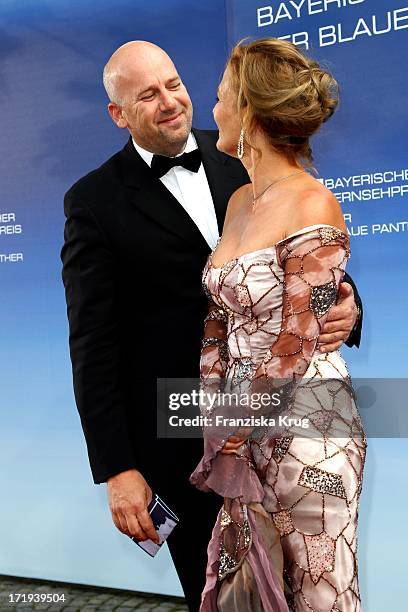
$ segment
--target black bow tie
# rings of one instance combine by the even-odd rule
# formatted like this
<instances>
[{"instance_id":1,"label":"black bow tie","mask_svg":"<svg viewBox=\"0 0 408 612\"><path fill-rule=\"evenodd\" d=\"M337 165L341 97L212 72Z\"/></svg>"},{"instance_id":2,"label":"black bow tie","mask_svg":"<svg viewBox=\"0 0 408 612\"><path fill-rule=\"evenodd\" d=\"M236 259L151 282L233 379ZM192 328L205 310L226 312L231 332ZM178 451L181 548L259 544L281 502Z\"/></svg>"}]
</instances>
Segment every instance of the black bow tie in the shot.
<instances>
[{"instance_id":1,"label":"black bow tie","mask_svg":"<svg viewBox=\"0 0 408 612\"><path fill-rule=\"evenodd\" d=\"M172 168L177 166L181 166L193 172L198 172L201 162L201 154L199 149L196 149L188 153L185 153L180 156L174 157L169 157L158 155L154 155L152 159L151 168L152 171L157 178L161 178L163 176Z\"/></svg>"}]
</instances>

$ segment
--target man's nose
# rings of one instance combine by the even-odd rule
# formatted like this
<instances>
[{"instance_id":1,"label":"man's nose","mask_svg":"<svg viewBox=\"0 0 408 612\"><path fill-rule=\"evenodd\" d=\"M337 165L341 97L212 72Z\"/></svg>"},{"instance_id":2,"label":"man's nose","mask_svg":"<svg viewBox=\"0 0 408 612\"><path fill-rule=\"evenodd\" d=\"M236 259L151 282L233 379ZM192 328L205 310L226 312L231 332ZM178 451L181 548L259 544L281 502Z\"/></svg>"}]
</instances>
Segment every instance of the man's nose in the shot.
<instances>
[{"instance_id":1,"label":"man's nose","mask_svg":"<svg viewBox=\"0 0 408 612\"><path fill-rule=\"evenodd\" d=\"M170 92L166 90L161 93L160 100L160 110L163 111L169 111L174 110L177 106L177 102L174 97L173 97L171 92Z\"/></svg>"}]
</instances>

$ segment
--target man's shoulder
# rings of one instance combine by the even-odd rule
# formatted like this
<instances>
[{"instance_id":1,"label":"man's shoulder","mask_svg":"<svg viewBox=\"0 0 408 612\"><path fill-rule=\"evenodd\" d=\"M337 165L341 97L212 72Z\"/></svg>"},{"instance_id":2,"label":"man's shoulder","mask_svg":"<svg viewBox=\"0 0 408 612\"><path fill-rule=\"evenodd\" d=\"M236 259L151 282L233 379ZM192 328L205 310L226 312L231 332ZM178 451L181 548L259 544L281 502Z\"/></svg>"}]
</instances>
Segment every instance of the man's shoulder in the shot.
<instances>
[{"instance_id":1,"label":"man's shoulder","mask_svg":"<svg viewBox=\"0 0 408 612\"><path fill-rule=\"evenodd\" d=\"M192 130L193 134L198 135L203 135L211 139L215 142L217 141L219 132L215 129L200 129L193 127Z\"/></svg>"},{"instance_id":2,"label":"man's shoulder","mask_svg":"<svg viewBox=\"0 0 408 612\"><path fill-rule=\"evenodd\" d=\"M238 174L242 174L243 176L247 176L246 171L239 159L230 156L218 150L216 144L219 137L219 133L218 130L204 130L193 128L193 133L201 150L205 153L208 152L215 155L218 159L224 163L227 163L229 167L233 168Z\"/></svg>"},{"instance_id":3,"label":"man's shoulder","mask_svg":"<svg viewBox=\"0 0 408 612\"><path fill-rule=\"evenodd\" d=\"M200 149L209 150L214 150L218 154L223 155L217 150L216 145L219 135L218 130L211 129L211 130L202 129L198 129L193 126L192 132L198 145Z\"/></svg>"},{"instance_id":4,"label":"man's shoulder","mask_svg":"<svg viewBox=\"0 0 408 612\"><path fill-rule=\"evenodd\" d=\"M111 189L115 189L119 180L120 172L120 158L123 151L119 151L112 156L98 167L80 178L67 190L66 197L87 200L95 198L95 195L104 194Z\"/></svg>"}]
</instances>

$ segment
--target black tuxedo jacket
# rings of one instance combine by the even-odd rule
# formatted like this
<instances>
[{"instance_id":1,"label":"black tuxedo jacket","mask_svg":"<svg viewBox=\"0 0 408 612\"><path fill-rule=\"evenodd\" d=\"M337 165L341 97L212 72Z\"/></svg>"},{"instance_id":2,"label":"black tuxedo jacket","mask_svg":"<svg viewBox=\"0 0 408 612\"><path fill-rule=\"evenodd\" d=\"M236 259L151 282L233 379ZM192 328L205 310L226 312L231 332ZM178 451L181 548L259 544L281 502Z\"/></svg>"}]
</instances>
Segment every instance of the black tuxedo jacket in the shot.
<instances>
[{"instance_id":1,"label":"black tuxedo jacket","mask_svg":"<svg viewBox=\"0 0 408 612\"><path fill-rule=\"evenodd\" d=\"M99 483L117 473L135 467L154 479L158 473L157 454L177 447L168 440L156 441L156 377L198 377L201 335L207 304L201 285L201 274L210 248L189 215L144 162L129 139L125 147L100 167L78 181L65 195L65 242L61 253L70 331L70 344L75 396L86 440L94 482ZM221 234L227 203L232 193L249 179L241 163L219 152L215 146L217 135L214 131L194 130L214 203ZM193 471L203 443L195 439L194 454L186 472ZM349 342L359 344L359 328Z\"/></svg>"}]
</instances>

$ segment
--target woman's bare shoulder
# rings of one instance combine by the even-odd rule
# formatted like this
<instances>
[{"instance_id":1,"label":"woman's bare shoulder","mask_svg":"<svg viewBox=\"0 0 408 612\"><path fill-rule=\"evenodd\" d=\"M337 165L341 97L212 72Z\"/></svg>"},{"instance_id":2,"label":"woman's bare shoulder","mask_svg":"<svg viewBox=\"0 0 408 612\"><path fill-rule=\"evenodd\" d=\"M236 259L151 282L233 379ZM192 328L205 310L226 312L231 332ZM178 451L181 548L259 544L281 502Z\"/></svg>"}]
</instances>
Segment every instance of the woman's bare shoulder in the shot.
<instances>
[{"instance_id":1,"label":"woman's bare shoulder","mask_svg":"<svg viewBox=\"0 0 408 612\"><path fill-rule=\"evenodd\" d=\"M296 206L293 207L293 217L291 214L290 233L311 225L322 224L332 225L344 231L346 230L342 210L340 205L334 194L323 185L317 181L315 181L302 190L297 199Z\"/></svg>"}]
</instances>

